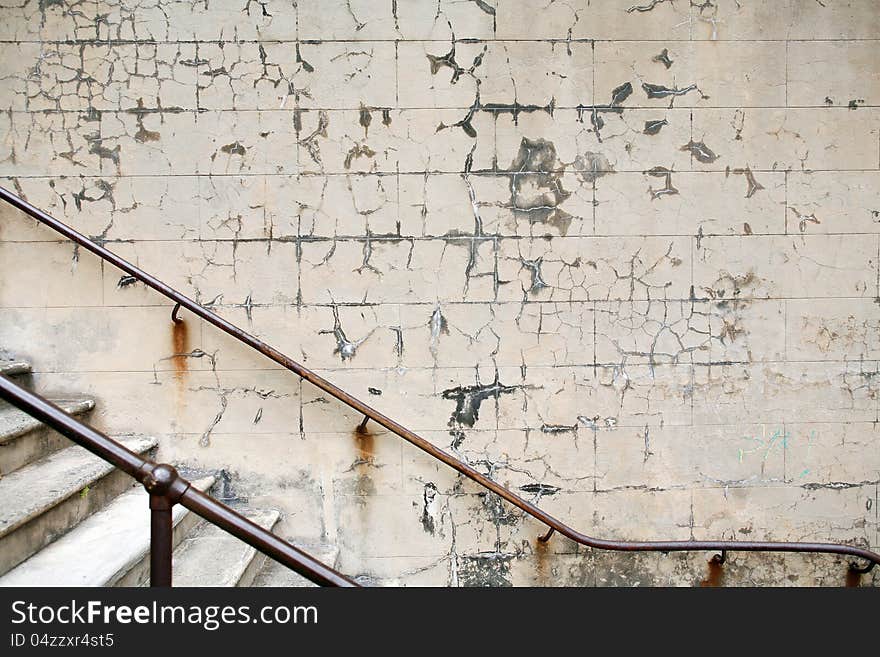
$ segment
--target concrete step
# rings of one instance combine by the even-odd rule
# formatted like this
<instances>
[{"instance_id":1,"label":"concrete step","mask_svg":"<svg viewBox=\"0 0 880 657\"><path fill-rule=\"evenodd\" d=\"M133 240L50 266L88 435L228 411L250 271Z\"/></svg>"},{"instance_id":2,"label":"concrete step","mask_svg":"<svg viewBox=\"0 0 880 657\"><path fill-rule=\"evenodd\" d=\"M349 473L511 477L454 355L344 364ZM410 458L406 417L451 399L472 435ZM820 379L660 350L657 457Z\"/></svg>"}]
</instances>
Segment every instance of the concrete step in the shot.
<instances>
[{"instance_id":1,"label":"concrete step","mask_svg":"<svg viewBox=\"0 0 880 657\"><path fill-rule=\"evenodd\" d=\"M10 377L14 377L27 375L31 373L31 366L27 362L14 359L6 359L0 358L0 374Z\"/></svg>"},{"instance_id":2,"label":"concrete step","mask_svg":"<svg viewBox=\"0 0 880 657\"><path fill-rule=\"evenodd\" d=\"M150 517L148 494L140 484L134 483L132 488L116 498L103 509L83 521L66 534L44 548L0 578L0 586L46 587L59 586L130 586L149 578ZM173 539L175 546L198 524L199 518L180 505L175 505L173 513L174 530ZM192 481L198 490L207 491L213 486L215 478L211 476Z\"/></svg>"},{"instance_id":3,"label":"concrete step","mask_svg":"<svg viewBox=\"0 0 880 657\"><path fill-rule=\"evenodd\" d=\"M253 586L264 587L313 587L317 585L285 566L271 559L266 559L266 563L254 579ZM297 542L292 542L295 546L330 567L336 567L339 551L338 546L322 544L315 545L301 544Z\"/></svg>"},{"instance_id":4,"label":"concrete step","mask_svg":"<svg viewBox=\"0 0 880 657\"><path fill-rule=\"evenodd\" d=\"M45 457L54 452L71 445L69 440L18 408L9 405L0 406L0 476L5 476L26 465ZM63 410L74 416L84 416L96 406L94 400L86 398L51 399Z\"/></svg>"},{"instance_id":5,"label":"concrete step","mask_svg":"<svg viewBox=\"0 0 880 657\"><path fill-rule=\"evenodd\" d=\"M131 478L83 448L73 445L19 469L0 479L0 574L5 573L50 543L131 486ZM129 437L117 441L139 454L146 454L155 448L158 442L155 438Z\"/></svg>"},{"instance_id":6,"label":"concrete step","mask_svg":"<svg viewBox=\"0 0 880 657\"><path fill-rule=\"evenodd\" d=\"M173 586L186 587L217 587L250 586L267 558L252 547L216 526L209 523L202 523L190 536L186 538L174 552L173 563ZM246 517L260 526L271 531L281 517L277 511L249 511L243 513Z\"/></svg>"}]
</instances>

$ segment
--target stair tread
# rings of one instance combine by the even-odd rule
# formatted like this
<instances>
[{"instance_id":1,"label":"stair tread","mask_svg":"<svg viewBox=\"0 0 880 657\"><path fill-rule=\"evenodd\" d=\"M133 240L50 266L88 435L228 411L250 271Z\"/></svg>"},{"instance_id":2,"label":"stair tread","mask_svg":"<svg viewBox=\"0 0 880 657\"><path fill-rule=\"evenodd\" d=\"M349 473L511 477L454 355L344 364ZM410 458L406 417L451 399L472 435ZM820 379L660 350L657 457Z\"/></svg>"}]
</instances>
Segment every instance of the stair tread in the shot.
<instances>
[{"instance_id":1,"label":"stair tread","mask_svg":"<svg viewBox=\"0 0 880 657\"><path fill-rule=\"evenodd\" d=\"M0 586L110 586L148 554L150 541L150 515L147 492L139 485L117 497L103 509L89 517L64 535L1 577ZM191 482L201 491L209 490L216 480L212 475ZM173 522L175 526L190 512L178 503L173 509Z\"/></svg>"},{"instance_id":2,"label":"stair tread","mask_svg":"<svg viewBox=\"0 0 880 657\"><path fill-rule=\"evenodd\" d=\"M254 580L253 586L258 587L312 587L317 585L279 562L269 559ZM337 546L324 544L316 545L293 543L299 548L327 566L335 567L339 551Z\"/></svg>"},{"instance_id":3,"label":"stair tread","mask_svg":"<svg viewBox=\"0 0 880 657\"><path fill-rule=\"evenodd\" d=\"M12 359L13 360L0 360L0 374L11 377L31 373L31 367L28 362L16 360Z\"/></svg>"},{"instance_id":4,"label":"stair tread","mask_svg":"<svg viewBox=\"0 0 880 657\"><path fill-rule=\"evenodd\" d=\"M61 450L11 473L0 479L0 538L74 494L81 491L113 470L112 465L81 447L75 445ZM133 452L142 453L156 446L159 440L149 437L127 437L116 440Z\"/></svg>"},{"instance_id":5,"label":"stair tread","mask_svg":"<svg viewBox=\"0 0 880 657\"><path fill-rule=\"evenodd\" d=\"M190 587L221 586L236 586L257 553L255 549L229 533L210 523L205 523L177 546L173 556L173 581L175 586ZM280 514L273 510L252 510L243 513L249 520L270 531L279 520Z\"/></svg>"},{"instance_id":6,"label":"stair tread","mask_svg":"<svg viewBox=\"0 0 880 657\"><path fill-rule=\"evenodd\" d=\"M45 425L25 412L13 406L0 407L0 446L7 443ZM68 398L51 400L63 410L72 415L81 415L93 409L95 405L94 399L84 398Z\"/></svg>"}]
</instances>

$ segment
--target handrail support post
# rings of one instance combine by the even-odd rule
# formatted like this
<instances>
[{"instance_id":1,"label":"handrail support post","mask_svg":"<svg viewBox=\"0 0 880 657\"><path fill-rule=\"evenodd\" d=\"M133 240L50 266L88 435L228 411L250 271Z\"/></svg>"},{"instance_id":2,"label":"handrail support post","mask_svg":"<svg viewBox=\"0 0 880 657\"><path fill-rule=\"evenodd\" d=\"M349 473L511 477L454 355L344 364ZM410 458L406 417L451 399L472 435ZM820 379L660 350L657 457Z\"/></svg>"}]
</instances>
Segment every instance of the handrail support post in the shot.
<instances>
[{"instance_id":1,"label":"handrail support post","mask_svg":"<svg viewBox=\"0 0 880 657\"><path fill-rule=\"evenodd\" d=\"M538 541L542 543L547 543L555 532L555 528L551 527L545 534L538 537Z\"/></svg>"},{"instance_id":2,"label":"handrail support post","mask_svg":"<svg viewBox=\"0 0 880 657\"><path fill-rule=\"evenodd\" d=\"M172 559L173 507L191 485L181 477L173 466L166 464L154 464L148 461L139 472L137 477L149 494L151 515L150 576L150 585L154 587L172 587Z\"/></svg>"},{"instance_id":3,"label":"handrail support post","mask_svg":"<svg viewBox=\"0 0 880 657\"><path fill-rule=\"evenodd\" d=\"M150 587L172 587L172 523L173 503L168 495L150 494L151 526L150 539Z\"/></svg>"}]
</instances>

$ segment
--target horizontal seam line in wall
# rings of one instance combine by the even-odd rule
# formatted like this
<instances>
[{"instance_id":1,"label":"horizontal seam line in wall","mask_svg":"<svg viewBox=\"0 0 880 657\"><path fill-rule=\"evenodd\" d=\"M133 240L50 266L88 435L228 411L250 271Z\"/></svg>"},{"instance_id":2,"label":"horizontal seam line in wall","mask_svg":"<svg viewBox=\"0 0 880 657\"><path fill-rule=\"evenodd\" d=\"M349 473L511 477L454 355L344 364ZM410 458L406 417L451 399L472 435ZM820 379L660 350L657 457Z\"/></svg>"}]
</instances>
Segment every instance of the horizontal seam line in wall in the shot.
<instances>
[{"instance_id":1,"label":"horizontal seam line in wall","mask_svg":"<svg viewBox=\"0 0 880 657\"><path fill-rule=\"evenodd\" d=\"M311 46L326 44L403 43L434 43L448 46L453 39L410 38L332 39L302 36L298 38L224 39L207 37L203 39L102 39L98 38L48 39L0 39L0 45L30 44L35 45L55 44L59 45L107 47L134 45L259 44L297 44ZM598 38L581 37L569 38L566 34L555 37L549 36L538 38L494 37L457 37L454 42L459 45L491 43L525 43L578 44L607 43L611 44L628 43L729 43L733 44L748 43L834 43L875 42L880 40L880 35L869 37L804 37L708 39L658 38L650 39L602 37Z\"/></svg>"},{"instance_id":2,"label":"horizontal seam line in wall","mask_svg":"<svg viewBox=\"0 0 880 657\"><path fill-rule=\"evenodd\" d=\"M465 175L476 177L508 177L513 173L505 170L477 170L464 174L459 170L398 170L390 169L386 171L336 171L324 172L308 171L284 173L171 173L117 174L106 175L65 173L53 175L37 174L16 174L0 172L0 179L54 180L65 179L78 180L83 179L172 178L252 178L256 177L275 178L318 178L334 176L375 177L440 175L461 177ZM750 167L752 173L781 174L786 173L807 176L816 173L877 173L880 169L876 168L863 168L829 169L815 168L806 170L754 168ZM540 171L516 170L515 175L559 173L575 174L580 173L594 173L594 170L570 168ZM725 169L692 169L672 170L671 174L718 174L729 175ZM644 169L622 169L618 170L597 171L601 174L634 174L649 175Z\"/></svg>"},{"instance_id":3,"label":"horizontal seam line in wall","mask_svg":"<svg viewBox=\"0 0 880 657\"><path fill-rule=\"evenodd\" d=\"M819 421L791 422L779 421L748 422L743 424L729 422L725 423L669 424L663 428L685 428L746 426L773 425L839 425L840 421ZM301 434L299 430L287 432L279 431L266 431L251 433L247 431L215 431L210 435L238 436L244 439L254 436L289 436L298 438ZM624 429L644 430L645 422L633 424L616 424L614 428L601 427L597 429L581 426L577 432L584 435L594 432L599 434L610 433ZM531 433L541 433L539 429L518 426L486 429L475 429L468 427L468 434L484 434L504 432ZM340 429L336 431L303 431L307 435L351 435L351 430ZM187 430L187 432L150 432L150 435L167 436L199 436L203 434ZM421 435L441 434L448 435L448 430L444 432L436 429L416 429ZM846 424L874 425L877 421L863 420L846 421ZM878 485L873 481L854 482L857 487ZM114 432L116 436L141 435L140 433ZM391 435L389 431L382 430L375 435ZM584 479L592 479L595 475L585 475ZM660 429L658 425L649 425L649 428ZM574 435L573 431L563 435Z\"/></svg>"},{"instance_id":4,"label":"horizontal seam line in wall","mask_svg":"<svg viewBox=\"0 0 880 657\"><path fill-rule=\"evenodd\" d=\"M876 303L876 298L872 295L862 297L840 296L777 297L758 297L744 296L691 299L683 298L576 300L522 300L440 301L441 306L472 305L494 305L577 304L641 304L654 303L658 304L673 303L714 303L736 301L760 302L769 301L795 301L850 300ZM252 303L251 308L285 308L293 310L312 307L326 308L341 307L351 307L356 308L390 306L419 306L436 308L437 302L380 301L376 302L341 302L286 303L278 304ZM164 304L110 305L50 305L28 306L2 305L0 310L13 310L36 309L41 310L91 308L95 309L118 308L168 308L173 306L174 302L170 300ZM212 304L208 309L224 309L243 308L243 304Z\"/></svg>"},{"instance_id":5,"label":"horizontal seam line in wall","mask_svg":"<svg viewBox=\"0 0 880 657\"><path fill-rule=\"evenodd\" d=\"M333 176L378 177L440 175L460 177L466 174L461 171L423 170L351 171L337 172L261 173L236 172L228 173L172 173L116 174L58 174L54 175L40 174L8 174L0 173L0 179L57 180L148 178L187 178L208 179L217 177L250 178L255 177L278 178L317 178ZM550 168L546 170L517 169L513 172L502 169L472 169L466 175L476 177L507 177L513 174L582 173L613 174L631 174L648 175L645 169L606 169ZM784 174L807 176L817 173L877 173L879 168L847 168L831 169L813 168L800 170L776 168L749 168L753 173ZM719 168L707 168L703 169L690 169L670 170L674 174L722 174L728 177L732 172Z\"/></svg>"},{"instance_id":6,"label":"horizontal seam line in wall","mask_svg":"<svg viewBox=\"0 0 880 657\"><path fill-rule=\"evenodd\" d=\"M102 245L129 245L139 243L164 244L189 244L194 245L202 243L237 244L277 244L355 242L388 243L411 242L461 242L526 241L533 240L539 243L546 243L549 239L560 242L575 240L601 240L605 239L652 240L689 238L704 241L723 239L744 239L776 237L815 239L834 237L865 236L877 236L880 232L879 228L877 232L845 232L785 233L719 234L705 233L699 236L692 233L623 233L551 235L547 234L527 235L510 235L487 233L479 235L331 235L324 236L298 235L267 237L201 237L168 239L164 238L112 238L100 240ZM0 239L0 244L74 244L67 240L45 239ZM231 266L232 263L222 263L215 266ZM309 263L315 268L324 265ZM511 254L510 259L519 258Z\"/></svg>"},{"instance_id":7,"label":"horizontal seam line in wall","mask_svg":"<svg viewBox=\"0 0 880 657\"><path fill-rule=\"evenodd\" d=\"M793 365L838 364L842 365L859 364L877 364L880 356L875 358L844 360L768 360L701 362L688 362L684 360L676 363L664 362L643 362L627 361L628 367L643 368L689 368L693 367L708 368L734 366ZM174 366L145 369L93 369L31 370L35 374L65 374L82 373L133 374L176 373ZM614 369L620 367L620 360L596 363L527 364L527 369L561 369L568 370ZM387 373L400 373L400 366L364 368L351 367L341 368L320 367L313 364L310 369L315 372L327 374L380 372ZM272 368L250 367L216 367L189 368L189 373L240 372L281 372L288 371L282 365ZM434 372L438 370L460 370L466 372L474 372L474 365L427 365L403 366L405 372ZM507 365L499 363L491 369L515 371L521 369L521 363Z\"/></svg>"},{"instance_id":8,"label":"horizontal seam line in wall","mask_svg":"<svg viewBox=\"0 0 880 657\"><path fill-rule=\"evenodd\" d=\"M805 421L765 422L759 421L742 423L747 426L759 426L765 424L807 425L839 425L839 421L825 420L819 421ZM622 425L618 423L614 428L602 427L595 429L584 426L579 426L578 431L589 432L594 430L603 433L609 433L620 427L635 428L644 428L644 423L629 425ZM525 431L525 429L468 428L469 433L478 434L488 434L500 431ZM350 431L336 430L312 430L307 432L312 435L337 435L342 433L350 436ZM161 435L183 435L200 437L203 432L191 431L178 432L174 431L167 432L157 432ZM266 431L260 435L299 435L299 429L289 431ZM874 425L878 423L874 420L854 420L852 424ZM448 430L434 429L425 433L448 436ZM701 423L692 425L678 425L681 426L731 426L717 423L705 424ZM229 431L221 431L220 435L237 435L241 432ZM530 427L528 431L541 434L540 428ZM562 434L552 434L557 436L562 435L570 435L574 432L566 432ZM386 434L390 432L382 427L381 433ZM121 432L117 435L128 435Z\"/></svg>"},{"instance_id":9,"label":"horizontal seam line in wall","mask_svg":"<svg viewBox=\"0 0 880 657\"><path fill-rule=\"evenodd\" d=\"M214 113L280 113L293 114L298 111L307 112L346 112L354 114L361 111L361 106L324 107L300 106L288 108L266 107L206 107L173 109L140 109L133 107L128 109L84 107L80 109L9 109L3 112L7 115L79 115L91 110L105 114L144 115L168 115ZM712 111L731 110L809 110L857 112L861 110L877 109L880 105L868 104L859 104L856 109L843 105L689 105L683 104L676 107L661 104L653 105L619 105L607 110L615 113L621 110L648 111L675 111L688 112L696 110ZM443 111L470 112L472 106L437 106L433 107L372 105L366 108L373 111L388 109L394 112L434 112ZM543 106L550 102L546 97L530 102L519 103L519 114L540 113L550 114L549 110ZM595 103L584 103L580 106L555 104L551 112L556 113L562 111L588 113ZM483 107L479 110L484 114L508 115L513 113L513 108L496 109ZM599 110L609 106L605 103L596 103ZM494 102L481 100L484 104ZM95 123L90 118L88 123ZM451 129L457 126L446 126ZM209 87L199 87L203 90Z\"/></svg>"}]
</instances>

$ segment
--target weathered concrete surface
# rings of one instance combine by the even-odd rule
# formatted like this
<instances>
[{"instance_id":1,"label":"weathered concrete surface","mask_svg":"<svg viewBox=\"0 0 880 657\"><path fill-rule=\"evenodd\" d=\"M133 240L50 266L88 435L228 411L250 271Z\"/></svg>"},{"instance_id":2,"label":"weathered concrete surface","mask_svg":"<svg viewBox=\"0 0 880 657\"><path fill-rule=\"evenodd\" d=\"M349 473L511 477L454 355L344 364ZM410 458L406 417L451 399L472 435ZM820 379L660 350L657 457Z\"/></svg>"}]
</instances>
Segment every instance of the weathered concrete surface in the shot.
<instances>
[{"instance_id":1,"label":"weathered concrete surface","mask_svg":"<svg viewBox=\"0 0 880 657\"><path fill-rule=\"evenodd\" d=\"M880 15L873 1L508 0L140 2L0 2L0 174L4 184L296 358L585 531L611 537L833 540L880 548L880 439L878 432L880 141ZM384 432L355 436L359 417L192 318L175 330L166 301L16 214L0 207L0 346L34 363L40 388L100 398L99 426L160 436L163 457L227 470L230 491L263 508L283 508L282 535L339 547L339 567L369 582L395 584L700 584L709 558L591 554L555 539L545 550L533 540L541 530ZM724 584L844 584L843 563L832 558L731 555Z\"/></svg>"},{"instance_id":2,"label":"weathered concrete surface","mask_svg":"<svg viewBox=\"0 0 880 657\"><path fill-rule=\"evenodd\" d=\"M79 523L129 487L131 479L120 470L115 470L110 464L79 446L74 445L61 450L17 470L0 479L0 572L4 573ZM157 438L135 437L117 438L123 446L137 454L148 455L157 447Z\"/></svg>"},{"instance_id":3,"label":"weathered concrete surface","mask_svg":"<svg viewBox=\"0 0 880 657\"><path fill-rule=\"evenodd\" d=\"M316 587L317 585L285 566L268 557L252 583L253 586L268 587ZM337 568L338 552L338 547L330 545L296 545L301 549L322 563L333 568Z\"/></svg>"},{"instance_id":4,"label":"weathered concrete surface","mask_svg":"<svg viewBox=\"0 0 880 657\"><path fill-rule=\"evenodd\" d=\"M250 586L253 582L254 578L266 561L266 556L260 553L254 548L216 526L204 522L199 528L188 536L175 550L173 560L173 567L175 574L175 585L186 587L236 586ZM248 519L265 529L271 531L281 517L278 511L255 511L241 510Z\"/></svg>"},{"instance_id":5,"label":"weathered concrete surface","mask_svg":"<svg viewBox=\"0 0 880 657\"><path fill-rule=\"evenodd\" d=\"M0 476L4 476L26 465L49 455L58 450L71 445L69 439L50 429L23 411L8 404L0 404ZM52 399L54 403L68 413L77 416L84 416L94 408L94 401L90 399Z\"/></svg>"},{"instance_id":6,"label":"weathered concrete surface","mask_svg":"<svg viewBox=\"0 0 880 657\"><path fill-rule=\"evenodd\" d=\"M60 538L0 578L0 586L95 586L130 585L145 573L149 577L150 516L148 493L139 485L133 484L133 488L112 500L105 508L89 517ZM173 512L173 539L175 546L199 519L182 506L176 505ZM195 487L203 491L209 489L214 482L213 476L193 481Z\"/></svg>"}]
</instances>

